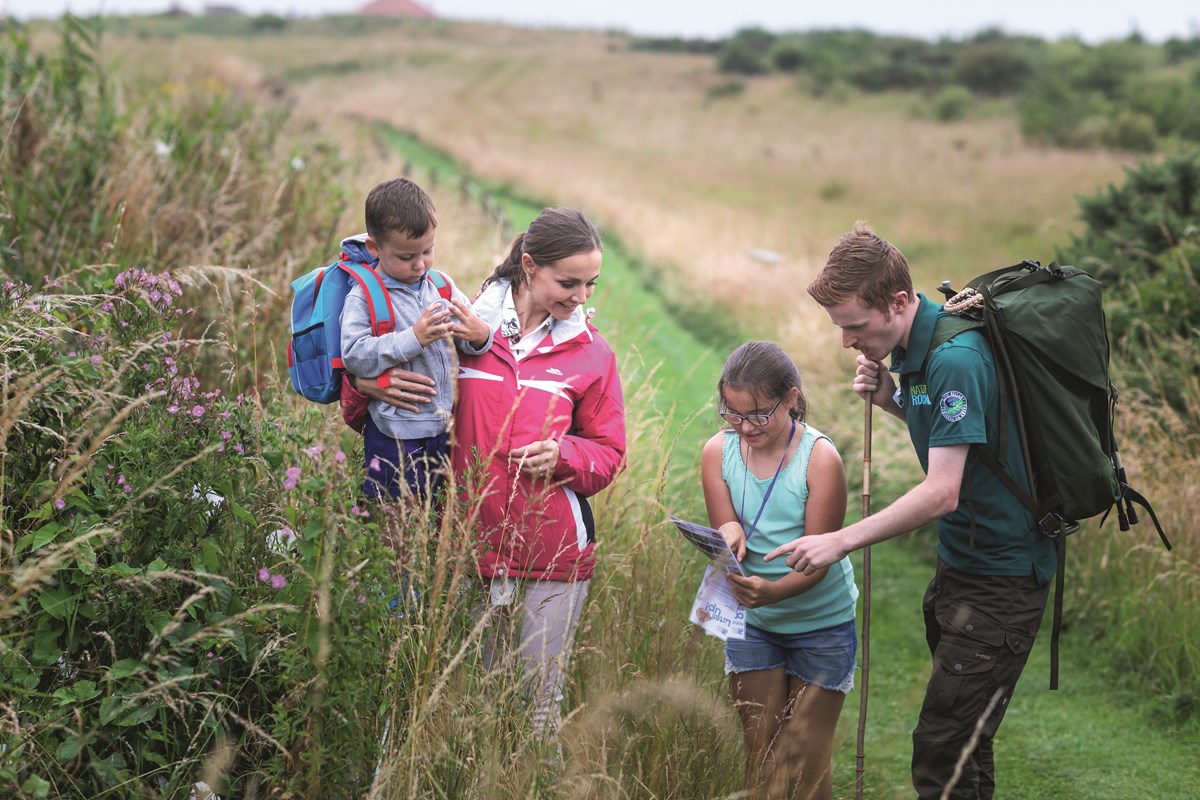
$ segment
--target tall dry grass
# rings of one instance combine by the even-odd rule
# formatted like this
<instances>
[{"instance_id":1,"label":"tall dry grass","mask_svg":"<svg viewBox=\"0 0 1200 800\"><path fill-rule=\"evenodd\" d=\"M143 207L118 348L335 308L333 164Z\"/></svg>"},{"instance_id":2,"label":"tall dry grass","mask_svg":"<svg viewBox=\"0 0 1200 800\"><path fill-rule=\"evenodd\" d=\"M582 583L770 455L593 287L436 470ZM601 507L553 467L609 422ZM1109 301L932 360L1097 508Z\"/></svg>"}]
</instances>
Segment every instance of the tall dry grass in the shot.
<instances>
[{"instance_id":1,"label":"tall dry grass","mask_svg":"<svg viewBox=\"0 0 1200 800\"><path fill-rule=\"evenodd\" d=\"M675 432L653 411L654 369L625 360L623 373L646 377L629 387L631 468L596 504L602 522L600 567L586 606L568 687L563 757L529 732L515 664L488 674L480 668L467 539L415 525L409 583L420 591L403 618L388 619L377 595L406 597L372 542L374 519L354 513L355 441L335 417L287 396L275 349L284 341L286 281L326 259L340 234L359 230L356 208L368 187L407 168L362 128L362 121L382 118L465 155L476 170L511 182L525 193L582 205L669 271L664 279L701 286L747 326L789 344L811 381L815 420L841 443L860 438L859 405L850 399L831 327L807 303L802 290L837 233L876 195L874 175L839 198L833 182L875 172L888 205L911 229L875 221L919 262L955 264L940 245L952 205L983 209L954 230L972 259L1010 235L1056 238L1040 227L1088 177L1115 170L1116 159L1093 153L1065 159L1024 149L1006 150L1003 122L983 124L980 158L929 156L928 176L905 175L916 151L887 150L892 139L916 149L932 129L886 107L889 125L869 124L872 115L791 96L791 86L768 81L724 108L702 98L712 76L696 59L670 60L609 52L611 38L506 30L498 51L487 28L454 24L363 35L361 70L340 81L281 88L276 75L333 51L319 32L306 39L223 43L207 67L208 42L109 41L134 72L159 61L180 120L194 101L203 130L188 147L210 179L179 164L178 182L143 150L159 132L134 125L95 204L115 214L125 191L129 259L156 259L192 278L184 291L205 305L188 339L210 385L234 387L233 375L264 398L249 405L261 460L228 494L252 520L227 510L218 547L205 546L207 501L166 487L184 460L145 447L143 499L187 500L188 515L142 514L174 522L216 567L203 575L152 570L125 587L145 603L171 585L163 631L220 593L218 577L247 595L260 656L239 667L239 689L179 693L192 687L155 673L145 700L163 701L152 723L192 747L166 766L145 768L119 790L185 792L198 775L213 784L240 776L231 796L720 797L739 789L740 752L706 749L708 741L737 742L738 721L725 703L718 645L685 622L696 575L678 567L691 554L664 532L664 511L679 501L668 478L694 455L674 453ZM439 262L469 293L508 242L494 218L452 185L430 185L443 222L439 227ZM301 104L334 143L328 151L276 146L258 157L218 143L222 129L253 139L273 122L224 116L223 103L237 97L256 102L273 95ZM92 731L69 718L32 726L24 716L34 696L72 714L98 712L70 672L47 673L37 693L6 707L0 735L9 752L37 736L59 744ZM1194 608L1194 572L1134 547L1111 554L1090 586L1137 564L1133 579L1103 591L1142 621L1137 597L1171 585ZM15 561L9 536L1 598L9 620L28 612L21 602L51 585L15 566L51 573L87 547L103 545L109 528ZM1185 440L1186 418L1144 431L1145 450L1130 458L1136 483L1155 499L1190 490L1169 444ZM812 148L786 149L802 119L848 147L823 183L802 191L791 170L816 169ZM149 661L199 659L233 627L214 618L155 651ZM897 425L884 435L875 478L915 468ZM6 383L4 426L45 386L36 371ZM279 598L253 577L253 568L288 575L288 605L299 611L285 623L264 607ZM98 426L69 457L97 462L120 437L106 435L113 414L95 412ZM285 525L307 542L295 555L266 550L265 537ZM89 763L43 744L37 764L70 772ZM85 258L66 277L94 282L117 266ZM1005 194L1016 206L991 201L1006 172L1040 188ZM746 122L763 119L782 152L767 157ZM219 702L245 720L185 717L205 702ZM311 153L327 152L335 164L329 182L312 180ZM772 247L786 256L773 267L746 257L748 247ZM1157 504L1172 524L1187 528L1186 502ZM100 645L87 647L98 673L114 673ZM316 129L289 131L284 140L302 148ZM303 480L287 490L284 466L304 467ZM158 237L159 221L169 220L179 240ZM92 252L112 252L115 236L102 237ZM1016 227L1006 232L994 218L1012 212ZM194 191L192 213L174 192ZM299 179L313 185L299 195L287 193ZM1092 594L1072 598L1074 608L1095 602ZM687 124L669 122L676 101ZM72 392L76 402L88 396L85 381ZM27 520L5 517L23 535Z\"/></svg>"}]
</instances>

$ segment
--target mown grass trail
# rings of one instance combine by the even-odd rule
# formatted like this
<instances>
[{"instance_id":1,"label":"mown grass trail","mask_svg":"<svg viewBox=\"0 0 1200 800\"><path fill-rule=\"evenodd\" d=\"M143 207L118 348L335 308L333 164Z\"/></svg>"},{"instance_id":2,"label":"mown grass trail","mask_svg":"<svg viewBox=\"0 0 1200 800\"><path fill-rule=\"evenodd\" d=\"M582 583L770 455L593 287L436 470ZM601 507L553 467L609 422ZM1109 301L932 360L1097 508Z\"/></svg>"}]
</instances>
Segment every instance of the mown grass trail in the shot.
<instances>
[{"instance_id":1,"label":"mown grass trail","mask_svg":"<svg viewBox=\"0 0 1200 800\"><path fill-rule=\"evenodd\" d=\"M1048 615L996 740L998 798L1018 800L1149 800L1194 800L1200 796L1200 730L1173 728L1155 709L1155 704L1114 676L1101 648L1082 639L1082 632L1064 631L1060 656L1060 690L1048 691L1050 621ZM911 543L887 542L872 548L872 630L866 772L871 797L881 800L912 795L908 779L912 729L919 711L929 667L919 604L932 570L932 531L913 533ZM848 698L839 733L844 739L836 763L835 785L845 787L843 797L853 796L857 691ZM861 577L861 556L855 555L856 570Z\"/></svg>"},{"instance_id":2,"label":"mown grass trail","mask_svg":"<svg viewBox=\"0 0 1200 800\"><path fill-rule=\"evenodd\" d=\"M1120 681L1106 662L1102 650L1068 630L1062 637L1061 690L1049 692L1049 623L1047 619L997 739L998 797L1016 800L1059 798L1066 800L1187 800L1200 797L1200 729L1177 730L1154 712L1155 704ZM603 276L590 304L598 308L596 323L621 356L629 404L638 403L637 391L648 390L670 427L681 426L672 470L677 476L666 500L685 513L704 513L697 479L699 444L712 429L711 402L723 355L702 344L668 313L620 246L606 248ZM920 610L921 597L932 571L932 531L923 531L909 536L910 543L886 542L873 548L871 675L866 752L866 796L876 800L912 796L909 781L910 735L920 707L929 666ZM835 762L835 797L854 796L855 736L859 698L857 689L848 697L839 731L841 743ZM441 180L462 181L458 166L434 149L401 132L385 128L384 137L403 157L425 169L438 169ZM490 186L489 190L519 232L540 210L541 206ZM695 660L676 667L721 692L724 684L710 680L720 649L707 641ZM668 576L666 589L691 584L689 577ZM739 748L740 734L731 728L725 747ZM843 452L853 452L860 444L841 441ZM680 568L699 575L699 561ZM861 581L861 554L854 554L856 572ZM680 610L690 596L680 596Z\"/></svg>"}]
</instances>

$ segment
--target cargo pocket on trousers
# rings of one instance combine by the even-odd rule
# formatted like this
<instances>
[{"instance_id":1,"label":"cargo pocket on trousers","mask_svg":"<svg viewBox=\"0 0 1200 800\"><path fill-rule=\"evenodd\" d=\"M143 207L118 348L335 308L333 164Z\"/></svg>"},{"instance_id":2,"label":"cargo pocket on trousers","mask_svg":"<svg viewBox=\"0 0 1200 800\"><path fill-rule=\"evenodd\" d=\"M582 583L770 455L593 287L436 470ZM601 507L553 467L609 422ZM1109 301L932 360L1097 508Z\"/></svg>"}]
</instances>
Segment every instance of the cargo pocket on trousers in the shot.
<instances>
[{"instance_id":1,"label":"cargo pocket on trousers","mask_svg":"<svg viewBox=\"0 0 1200 800\"><path fill-rule=\"evenodd\" d=\"M997 654L1006 644L1005 631L987 619L970 613L969 607L962 606L956 609L950 609L942 623L942 636L935 655L935 663L926 700L927 706L936 713L949 717L960 714L978 702L980 682L991 683L993 679L990 674L997 662Z\"/></svg>"},{"instance_id":2,"label":"cargo pocket on trousers","mask_svg":"<svg viewBox=\"0 0 1200 800\"><path fill-rule=\"evenodd\" d=\"M944 637L938 649L926 697L926 709L946 718L956 717L968 709L978 699L980 682L991 682L990 674L996 662L995 651L987 649L979 642L966 639Z\"/></svg>"}]
</instances>

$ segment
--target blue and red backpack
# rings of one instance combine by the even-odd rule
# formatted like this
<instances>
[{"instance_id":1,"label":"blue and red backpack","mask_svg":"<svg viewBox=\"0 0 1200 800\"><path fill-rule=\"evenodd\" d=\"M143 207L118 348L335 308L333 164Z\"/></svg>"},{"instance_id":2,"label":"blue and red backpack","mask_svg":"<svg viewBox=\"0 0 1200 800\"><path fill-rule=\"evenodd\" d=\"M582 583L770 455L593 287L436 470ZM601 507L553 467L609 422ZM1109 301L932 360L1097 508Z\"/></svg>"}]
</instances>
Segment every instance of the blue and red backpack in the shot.
<instances>
[{"instance_id":1,"label":"blue and red backpack","mask_svg":"<svg viewBox=\"0 0 1200 800\"><path fill-rule=\"evenodd\" d=\"M354 285L361 286L367 299L374 336L383 335L394 330L394 312L387 289L378 273L367 263L353 259L343 250L337 261L309 272L291 283L293 292L291 336L287 349L289 374L294 390L309 400L326 404L339 400L345 370L341 352L340 317L346 296ZM440 296L448 301L452 292L451 285L444 274L432 269L425 276L437 289Z\"/></svg>"}]
</instances>

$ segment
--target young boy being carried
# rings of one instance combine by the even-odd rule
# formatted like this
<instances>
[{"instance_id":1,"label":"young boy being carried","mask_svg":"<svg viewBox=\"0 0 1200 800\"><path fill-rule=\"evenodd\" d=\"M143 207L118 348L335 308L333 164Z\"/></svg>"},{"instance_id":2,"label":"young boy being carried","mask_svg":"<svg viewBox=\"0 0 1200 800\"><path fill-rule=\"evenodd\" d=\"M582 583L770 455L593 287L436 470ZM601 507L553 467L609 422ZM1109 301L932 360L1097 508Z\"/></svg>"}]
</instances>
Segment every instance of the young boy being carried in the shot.
<instances>
[{"instance_id":1,"label":"young boy being carried","mask_svg":"<svg viewBox=\"0 0 1200 800\"><path fill-rule=\"evenodd\" d=\"M431 499L441 480L447 461L456 362L450 341L451 337L464 352L475 354L486 352L492 344L492 328L473 311L470 300L447 279L453 292L447 304L428 275L433 268L437 220L434 205L427 193L411 180L400 178L380 183L369 193L365 204L366 234L343 240L341 249L350 257L374 265L388 291L393 308L394 331L374 336L368 300L361 287L355 286L346 297L341 316L341 347L345 368L357 378L373 378L395 366L425 375L434 380L436 392L430 403L409 411L378 400L371 400L364 430L364 456L366 475L363 493L374 500L401 499L402 508Z\"/></svg>"}]
</instances>

